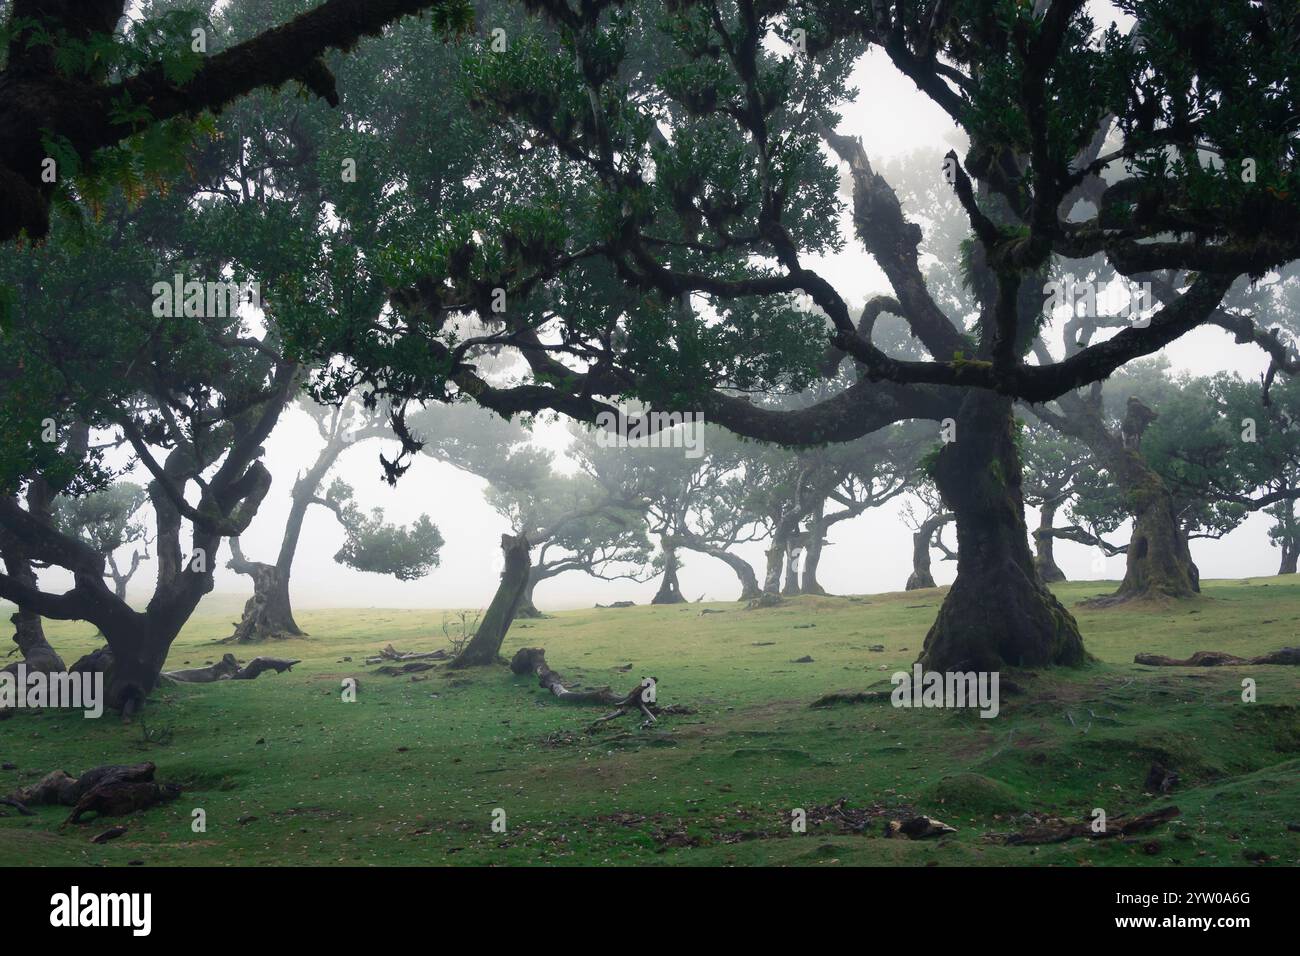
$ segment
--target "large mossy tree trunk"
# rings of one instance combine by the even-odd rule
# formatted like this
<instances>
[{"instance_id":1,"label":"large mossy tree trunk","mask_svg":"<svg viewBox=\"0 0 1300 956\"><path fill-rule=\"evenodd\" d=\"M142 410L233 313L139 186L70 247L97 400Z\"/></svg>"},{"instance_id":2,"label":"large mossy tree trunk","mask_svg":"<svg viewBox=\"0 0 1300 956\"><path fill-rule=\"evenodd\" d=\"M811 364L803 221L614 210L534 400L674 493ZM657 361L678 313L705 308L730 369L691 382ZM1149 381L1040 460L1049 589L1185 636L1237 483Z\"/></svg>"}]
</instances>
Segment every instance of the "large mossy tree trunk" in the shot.
<instances>
[{"instance_id":1,"label":"large mossy tree trunk","mask_svg":"<svg viewBox=\"0 0 1300 956\"><path fill-rule=\"evenodd\" d=\"M1283 541L1281 548L1281 560L1278 575L1297 574L1298 557L1300 557L1300 542L1294 541Z\"/></svg>"},{"instance_id":2,"label":"large mossy tree trunk","mask_svg":"<svg viewBox=\"0 0 1300 956\"><path fill-rule=\"evenodd\" d=\"M1034 534L1035 552L1035 565L1042 580L1047 583L1064 582L1067 578L1054 559L1054 519L1060 503L1049 501L1043 504L1040 509L1040 523Z\"/></svg>"},{"instance_id":3,"label":"large mossy tree trunk","mask_svg":"<svg viewBox=\"0 0 1300 956\"><path fill-rule=\"evenodd\" d=\"M685 599L680 590L678 578L679 561L676 547L666 539L662 542L664 571L659 589L652 599L651 603L657 605L684 603Z\"/></svg>"},{"instance_id":4,"label":"large mossy tree trunk","mask_svg":"<svg viewBox=\"0 0 1300 956\"><path fill-rule=\"evenodd\" d=\"M1199 574L1192 560L1186 537L1179 524L1173 500L1164 483L1136 452L1127 449L1129 460L1119 476L1134 516L1133 530L1126 556L1126 574L1120 586L1113 596L1114 601L1164 597L1181 599L1190 597L1199 591Z\"/></svg>"},{"instance_id":5,"label":"large mossy tree trunk","mask_svg":"<svg viewBox=\"0 0 1300 956\"><path fill-rule=\"evenodd\" d=\"M454 668L489 665L498 662L500 649L507 633L516 616L530 577L531 560L529 543L525 535L507 535L501 537L504 565L498 588L474 635L462 651L448 666Z\"/></svg>"},{"instance_id":6,"label":"large mossy tree trunk","mask_svg":"<svg viewBox=\"0 0 1300 956\"><path fill-rule=\"evenodd\" d=\"M963 400L956 418L956 439L946 444L937 457L933 475L946 504L956 518L958 546L957 575L926 638L919 662L929 671L994 671L1007 666L1026 667L1081 664L1087 657L1076 622L1039 578L1029 546L1021 486L1021 463L1015 440L1011 400L992 393L972 390Z\"/></svg>"},{"instance_id":7,"label":"large mossy tree trunk","mask_svg":"<svg viewBox=\"0 0 1300 956\"><path fill-rule=\"evenodd\" d=\"M129 717L143 708L145 700L156 687L170 649L188 615L151 614L146 611L115 625L101 626L111 651L111 663L106 674L106 705L120 712L125 717Z\"/></svg>"}]
</instances>

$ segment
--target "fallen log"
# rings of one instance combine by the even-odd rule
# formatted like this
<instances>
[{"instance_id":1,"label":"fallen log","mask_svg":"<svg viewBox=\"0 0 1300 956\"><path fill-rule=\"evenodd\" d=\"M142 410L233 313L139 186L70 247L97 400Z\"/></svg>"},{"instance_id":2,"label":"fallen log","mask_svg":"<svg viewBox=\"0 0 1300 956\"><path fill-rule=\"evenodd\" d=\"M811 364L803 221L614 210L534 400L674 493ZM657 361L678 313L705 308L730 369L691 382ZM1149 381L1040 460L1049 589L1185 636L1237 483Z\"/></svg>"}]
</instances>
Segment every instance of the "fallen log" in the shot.
<instances>
[{"instance_id":1,"label":"fallen log","mask_svg":"<svg viewBox=\"0 0 1300 956\"><path fill-rule=\"evenodd\" d=\"M1129 818L1114 818L1102 832L1094 832L1090 823L1048 825L1031 828L1021 832L994 836L998 841L1008 845L1036 845L1060 843L1076 838L1102 839L1120 836L1128 836L1149 831L1179 816L1181 812L1177 806L1170 806Z\"/></svg>"},{"instance_id":2,"label":"fallen log","mask_svg":"<svg viewBox=\"0 0 1300 956\"><path fill-rule=\"evenodd\" d=\"M178 682L187 683L202 683L213 682L230 677L239 671L240 667L234 655L227 652L218 662L205 667L185 669L167 672L163 672L162 676Z\"/></svg>"},{"instance_id":3,"label":"fallen log","mask_svg":"<svg viewBox=\"0 0 1300 956\"><path fill-rule=\"evenodd\" d=\"M413 661L400 665L387 665L377 668L374 673L387 676L403 676L409 674L417 673L433 669L437 665L426 661Z\"/></svg>"},{"instance_id":4,"label":"fallen log","mask_svg":"<svg viewBox=\"0 0 1300 956\"><path fill-rule=\"evenodd\" d=\"M301 660L295 660L261 657L257 657L241 668L229 678L233 680L250 680L256 678L266 671L273 671L277 674L292 670L290 669Z\"/></svg>"},{"instance_id":5,"label":"fallen log","mask_svg":"<svg viewBox=\"0 0 1300 956\"><path fill-rule=\"evenodd\" d=\"M151 761L134 765L106 765L94 768L74 777L62 770L51 771L35 784L18 790L9 798L25 805L57 805L74 806L88 792L98 786L115 781L137 782L152 781L157 767Z\"/></svg>"},{"instance_id":6,"label":"fallen log","mask_svg":"<svg viewBox=\"0 0 1300 956\"><path fill-rule=\"evenodd\" d=\"M177 798L181 792L180 786L174 783L160 784L151 780L134 781L115 778L100 783L84 794L77 802L66 823L77 824L87 812L96 814L96 818L126 815Z\"/></svg>"},{"instance_id":7,"label":"fallen log","mask_svg":"<svg viewBox=\"0 0 1300 956\"><path fill-rule=\"evenodd\" d=\"M102 844L122 836L128 832L128 828L120 825L115 825L91 838L91 842L95 844Z\"/></svg>"},{"instance_id":8,"label":"fallen log","mask_svg":"<svg viewBox=\"0 0 1300 956\"><path fill-rule=\"evenodd\" d=\"M574 691L565 686L559 674L550 669L545 659L545 650L541 648L521 648L511 660L510 668L513 673L520 675L532 673L538 677L539 684L557 698L575 703L617 704L627 699L627 695L620 695L612 691L608 686L588 691ZM641 690L638 684L637 694Z\"/></svg>"},{"instance_id":9,"label":"fallen log","mask_svg":"<svg viewBox=\"0 0 1300 956\"><path fill-rule=\"evenodd\" d=\"M1150 653L1138 653L1134 659L1134 663L1152 666L1206 667L1219 666L1262 665L1285 665L1300 666L1300 648L1285 648L1252 658L1244 658L1219 651L1199 651L1184 660Z\"/></svg>"},{"instance_id":10,"label":"fallen log","mask_svg":"<svg viewBox=\"0 0 1300 956\"><path fill-rule=\"evenodd\" d=\"M557 698L570 703L607 705L615 708L612 712L597 719L591 726L594 727L630 712L640 712L646 716L645 725L656 722L658 713L689 713L686 708L659 708L655 702L656 677L644 678L627 694L619 694L608 687L576 692L565 685L559 674L551 669L546 662L544 648L520 648L510 662L511 672L520 675L532 673L538 677L539 684Z\"/></svg>"},{"instance_id":11,"label":"fallen log","mask_svg":"<svg viewBox=\"0 0 1300 956\"><path fill-rule=\"evenodd\" d=\"M447 650L442 648L429 652L400 652L390 643L380 651L378 656L365 658L365 664L374 664L386 661L444 660L450 659L451 655Z\"/></svg>"},{"instance_id":12,"label":"fallen log","mask_svg":"<svg viewBox=\"0 0 1300 956\"><path fill-rule=\"evenodd\" d=\"M162 676L178 683L206 683L224 680L250 680L256 678L266 671L273 671L278 674L289 670L301 660L257 657L241 667L233 654L226 653L219 662L206 667L164 672Z\"/></svg>"},{"instance_id":13,"label":"fallen log","mask_svg":"<svg viewBox=\"0 0 1300 956\"><path fill-rule=\"evenodd\" d=\"M921 815L902 820L887 820L884 826L884 835L887 839L901 836L914 840L918 840L955 833L957 829L943 822L931 817Z\"/></svg>"}]
</instances>

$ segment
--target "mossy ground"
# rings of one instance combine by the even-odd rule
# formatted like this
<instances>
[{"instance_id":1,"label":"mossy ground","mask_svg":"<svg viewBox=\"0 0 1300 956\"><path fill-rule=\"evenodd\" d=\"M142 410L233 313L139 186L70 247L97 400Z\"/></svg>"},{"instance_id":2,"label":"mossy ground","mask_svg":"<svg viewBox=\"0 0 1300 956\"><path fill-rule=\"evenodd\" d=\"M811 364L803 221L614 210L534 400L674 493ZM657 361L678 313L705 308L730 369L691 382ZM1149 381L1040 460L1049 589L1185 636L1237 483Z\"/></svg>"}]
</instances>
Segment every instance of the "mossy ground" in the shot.
<instances>
[{"instance_id":1,"label":"mossy ground","mask_svg":"<svg viewBox=\"0 0 1300 956\"><path fill-rule=\"evenodd\" d=\"M163 690L135 724L63 713L22 713L0 723L0 760L18 768L0 772L0 791L8 792L57 767L76 773L103 763L153 760L162 779L186 786L180 801L122 819L130 832L103 846L88 842L105 825L62 826L66 808L43 808L31 819L0 805L0 864L198 865L391 864L835 864L1286 865L1300 861L1300 778L1300 673L1292 667L1146 668L1131 663L1138 650L1184 657L1201 648L1251 655L1300 642L1300 580L1205 581L1203 597L1187 602L1081 611L1076 602L1112 588L1102 581L1053 588L1078 617L1093 663L1085 667L1003 675L1023 687L991 721L970 712L895 709L886 701L810 709L809 703L829 691L889 688L889 674L912 665L943 594L937 590L849 598L804 596L780 608L750 611L721 603L572 611L515 625L505 647L545 646L550 665L576 684L630 688L643 674L658 677L660 703L695 707L646 731L628 717L588 734L598 710L562 705L504 667L384 678L360 662L390 641L404 651L442 646L440 612L401 610L300 611L298 620L311 637L238 650L242 658L265 654L303 658L291 674ZM1180 819L1143 839L1078 840L1039 847L1006 847L987 838L1025 826L1025 814L1085 820L1096 806L1114 819L1173 801L1183 810ZM172 651L170 668L218 659L236 601L203 605ZM883 838L877 823L910 810L929 813L959 829L951 837L917 842ZM97 644L90 627L53 623L50 639L69 661ZM874 811L863 833L846 831L814 810L839 801ZM1166 798L1143 793L1153 761L1179 772L1180 783ZM807 834L791 834L787 813L796 806L811 810ZM361 681L357 703L340 702L340 681L350 675ZM1242 703L1241 682L1246 675L1258 681L1258 703ZM506 834L490 830L493 808L506 810ZM191 832L192 809L206 811L207 832Z\"/></svg>"}]
</instances>

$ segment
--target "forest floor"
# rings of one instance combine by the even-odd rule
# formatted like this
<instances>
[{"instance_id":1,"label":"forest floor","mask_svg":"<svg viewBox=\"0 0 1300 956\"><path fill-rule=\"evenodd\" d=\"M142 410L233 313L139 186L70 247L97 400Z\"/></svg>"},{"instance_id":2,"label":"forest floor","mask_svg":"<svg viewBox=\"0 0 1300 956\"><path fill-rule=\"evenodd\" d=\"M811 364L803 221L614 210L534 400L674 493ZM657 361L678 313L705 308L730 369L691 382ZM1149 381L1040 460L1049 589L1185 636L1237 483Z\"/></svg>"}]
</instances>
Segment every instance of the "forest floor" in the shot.
<instances>
[{"instance_id":1,"label":"forest floor","mask_svg":"<svg viewBox=\"0 0 1300 956\"><path fill-rule=\"evenodd\" d=\"M1300 643L1300 580L1205 581L1201 599L1163 606L1081 610L1076 602L1114 588L1096 581L1060 585L1055 590L1078 617L1094 663L1078 669L1004 673L1000 715L982 720L975 711L893 708L887 699L815 709L809 704L832 690L890 689L889 674L911 668L942 595L941 590L854 597L803 597L764 611L723 603L570 611L515 624L503 653L537 645L568 683L627 691L646 675L657 677L659 704L694 708L645 730L631 715L588 730L602 709L563 704L505 666L388 677L361 662L390 642L404 652L445 647L441 611L360 609L300 612L308 638L234 649L241 660L262 654L303 659L290 674L162 689L135 723L64 712L20 712L0 726L1 795L59 768L75 774L100 764L154 761L159 779L185 787L179 800L131 816L66 826L67 807L45 807L27 818L0 804L0 864L177 865L476 864L1295 865L1299 857L1300 781L1300 668L1280 666L1173 668L1134 665L1140 650L1183 658L1200 649L1251 656ZM1087 823L1098 806L1113 820L1171 805L1182 815L1147 834L1036 845L1005 845L998 837L1055 819ZM230 632L231 608L203 606L174 646L168 667L201 666L231 649L215 642ZM958 830L935 840L885 839L884 824L916 813L934 816ZM51 624L51 641L70 662L98 643L84 624ZM1180 779L1166 796L1143 792L1152 763L1174 770ZM89 838L118 822L128 833L101 846ZM351 676L360 682L355 703L341 701L341 681ZM807 833L792 833L792 809L807 811ZM1242 702L1244 677L1257 681L1258 702ZM206 832L192 833L192 812L206 814ZM505 833L490 828L497 807L505 812Z\"/></svg>"}]
</instances>

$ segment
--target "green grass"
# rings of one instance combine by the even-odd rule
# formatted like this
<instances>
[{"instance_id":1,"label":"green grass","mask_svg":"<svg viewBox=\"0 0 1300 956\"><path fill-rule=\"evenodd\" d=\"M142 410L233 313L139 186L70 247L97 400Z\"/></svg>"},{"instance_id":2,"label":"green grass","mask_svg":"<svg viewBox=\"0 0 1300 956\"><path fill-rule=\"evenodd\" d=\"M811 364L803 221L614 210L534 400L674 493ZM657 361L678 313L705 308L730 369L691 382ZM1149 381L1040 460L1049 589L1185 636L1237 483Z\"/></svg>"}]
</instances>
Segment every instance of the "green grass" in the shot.
<instances>
[{"instance_id":1,"label":"green grass","mask_svg":"<svg viewBox=\"0 0 1300 956\"><path fill-rule=\"evenodd\" d=\"M504 667L393 678L370 674L362 659L391 641L401 650L428 650L443 644L440 612L399 610L304 611L298 616L311 638L240 650L304 659L291 674L162 690L136 724L61 713L22 713L0 723L0 761L18 765L0 773L0 791L8 792L57 767L76 773L103 763L153 760L160 779L185 785L180 801L120 820L130 832L103 847L88 841L103 825L63 826L66 808L43 808L31 819L0 805L0 864L190 865L383 864L877 864L1242 865L1253 858L1277 865L1300 861L1300 836L1286 826L1300 821L1300 674L1288 667L1189 669L1136 667L1137 650L1181 656L1206 648L1253 655L1300 641L1300 581L1207 581L1202 599L1164 607L1076 610L1094 663L1081 669L1008 674L1025 692L1003 695L1001 716L987 721L970 712L895 709L886 701L810 709L809 703L828 691L888 688L889 675L914 661L943 592L926 591L853 598L801 598L782 608L746 612L736 603L573 611L515 626L504 650L543 645L550 665L573 683L629 689L644 674L658 677L660 703L695 707L646 731L628 717L590 734L586 729L599 710L562 705ZM1099 806L1113 819L1173 801L1181 818L1145 837L1008 848L988 838L1048 816L1084 821ZM203 606L173 648L169 668L219 658L234 608L218 602ZM916 842L882 837L883 820L912 811L928 813L958 828L951 837ZM84 625L52 624L51 641L71 660L97 643ZM815 809L840 801L872 813L865 833L846 832ZM1179 772L1182 781L1167 798L1142 793L1146 772L1155 760ZM1059 586L1067 606L1108 589L1103 581ZM791 834L787 813L796 806L810 810L808 833ZM359 677L358 702L340 702L340 681ZM1245 675L1258 681L1258 703L1240 701ZM191 833L191 810L206 810L207 833ZM491 832L491 813L506 810L507 833Z\"/></svg>"}]
</instances>

